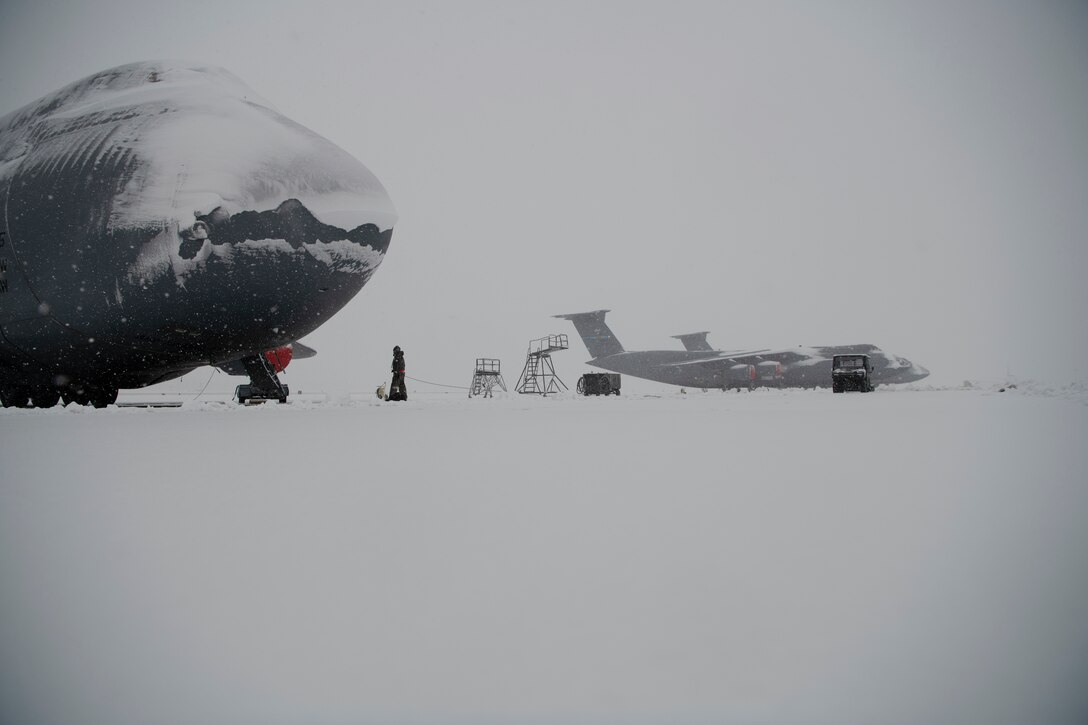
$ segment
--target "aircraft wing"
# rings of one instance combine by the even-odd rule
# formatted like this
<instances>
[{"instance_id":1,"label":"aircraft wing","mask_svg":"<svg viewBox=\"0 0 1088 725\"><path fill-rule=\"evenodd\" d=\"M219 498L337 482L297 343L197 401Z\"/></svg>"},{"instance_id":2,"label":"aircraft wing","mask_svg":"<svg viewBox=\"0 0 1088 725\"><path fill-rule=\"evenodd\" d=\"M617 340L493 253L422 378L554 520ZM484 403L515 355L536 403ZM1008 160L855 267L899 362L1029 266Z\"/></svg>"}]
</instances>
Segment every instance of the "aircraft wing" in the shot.
<instances>
[{"instance_id":1,"label":"aircraft wing","mask_svg":"<svg viewBox=\"0 0 1088 725\"><path fill-rule=\"evenodd\" d=\"M298 341L295 341L289 344L292 347L294 359L304 359L316 356L317 352L316 350L305 345Z\"/></svg>"},{"instance_id":2,"label":"aircraft wing","mask_svg":"<svg viewBox=\"0 0 1088 725\"><path fill-rule=\"evenodd\" d=\"M798 364L813 359L810 354L788 350L755 350L757 351L735 352L723 353L714 357L675 363L676 367L694 366L707 368L728 367L739 364L757 364L768 361L778 362L784 365Z\"/></svg>"}]
</instances>

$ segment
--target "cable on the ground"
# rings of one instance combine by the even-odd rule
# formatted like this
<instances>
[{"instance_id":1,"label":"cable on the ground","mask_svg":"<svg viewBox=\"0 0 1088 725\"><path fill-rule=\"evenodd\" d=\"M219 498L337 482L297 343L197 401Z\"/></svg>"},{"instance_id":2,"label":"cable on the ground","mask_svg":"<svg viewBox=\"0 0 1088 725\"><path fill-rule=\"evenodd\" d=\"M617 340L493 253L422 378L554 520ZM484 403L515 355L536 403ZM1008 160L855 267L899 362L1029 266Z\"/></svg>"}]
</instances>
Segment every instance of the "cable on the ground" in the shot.
<instances>
[{"instance_id":1,"label":"cable on the ground","mask_svg":"<svg viewBox=\"0 0 1088 725\"><path fill-rule=\"evenodd\" d=\"M219 372L218 368L213 367L212 372L209 377L204 386L200 391L193 399L194 402L203 394L210 383L213 377Z\"/></svg>"},{"instance_id":2,"label":"cable on the ground","mask_svg":"<svg viewBox=\"0 0 1088 725\"><path fill-rule=\"evenodd\" d=\"M449 385L431 382L414 378L409 376L405 376L406 379L426 384L431 385L442 387L452 388L464 390L469 390L470 388L465 386L461 386Z\"/></svg>"}]
</instances>

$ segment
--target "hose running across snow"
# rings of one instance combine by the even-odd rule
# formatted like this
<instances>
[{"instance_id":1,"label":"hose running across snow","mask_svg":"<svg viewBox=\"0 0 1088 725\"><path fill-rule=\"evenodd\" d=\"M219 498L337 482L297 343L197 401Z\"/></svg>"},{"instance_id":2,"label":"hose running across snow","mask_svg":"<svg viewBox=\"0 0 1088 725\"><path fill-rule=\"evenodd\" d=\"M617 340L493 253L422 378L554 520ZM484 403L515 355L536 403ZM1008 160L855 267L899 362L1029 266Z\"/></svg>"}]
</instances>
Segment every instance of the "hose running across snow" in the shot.
<instances>
[{"instance_id":1,"label":"hose running across snow","mask_svg":"<svg viewBox=\"0 0 1088 725\"><path fill-rule=\"evenodd\" d=\"M461 386L449 385L431 382L414 378L406 375L405 378L413 381L435 386L459 389L462 390L468 390L471 389L465 386Z\"/></svg>"}]
</instances>

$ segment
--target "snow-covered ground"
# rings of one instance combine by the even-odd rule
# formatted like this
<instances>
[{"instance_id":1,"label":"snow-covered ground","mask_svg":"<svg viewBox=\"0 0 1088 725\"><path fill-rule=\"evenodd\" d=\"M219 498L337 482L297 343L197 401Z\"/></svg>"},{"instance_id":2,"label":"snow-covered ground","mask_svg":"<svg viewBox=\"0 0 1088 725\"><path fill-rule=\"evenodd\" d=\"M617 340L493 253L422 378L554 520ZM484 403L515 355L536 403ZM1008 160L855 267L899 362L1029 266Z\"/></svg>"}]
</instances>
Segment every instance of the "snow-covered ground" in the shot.
<instances>
[{"instance_id":1,"label":"snow-covered ground","mask_svg":"<svg viewBox=\"0 0 1088 725\"><path fill-rule=\"evenodd\" d=\"M829 391L677 392L599 398L506 396L491 401L415 391L407 404L382 403L364 394L242 408L205 397L172 409L0 410L0 722L17 724L290 723L1084 723L1088 707L1088 395L1083 388L1019 387L881 389L870 395L833 395Z\"/></svg>"}]
</instances>

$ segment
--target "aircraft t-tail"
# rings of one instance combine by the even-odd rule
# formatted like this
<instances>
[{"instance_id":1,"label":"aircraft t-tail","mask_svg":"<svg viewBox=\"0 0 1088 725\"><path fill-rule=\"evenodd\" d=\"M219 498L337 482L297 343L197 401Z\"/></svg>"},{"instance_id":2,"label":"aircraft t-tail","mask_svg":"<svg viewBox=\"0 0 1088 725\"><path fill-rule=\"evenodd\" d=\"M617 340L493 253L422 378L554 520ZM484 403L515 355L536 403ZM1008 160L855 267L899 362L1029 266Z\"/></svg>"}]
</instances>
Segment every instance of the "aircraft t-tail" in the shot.
<instances>
[{"instance_id":1,"label":"aircraft t-tail","mask_svg":"<svg viewBox=\"0 0 1088 725\"><path fill-rule=\"evenodd\" d=\"M831 361L835 354L861 353L869 355L873 364L873 383L891 384L912 382L927 377L928 371L904 358L885 352L870 344L733 351L715 351L707 341L707 331L674 336L684 343L685 350L626 351L605 322L606 309L590 312L559 315L555 317L572 321L592 358L587 364L610 371L667 384L700 388L767 387L800 388L831 387Z\"/></svg>"},{"instance_id":2,"label":"aircraft t-tail","mask_svg":"<svg viewBox=\"0 0 1088 725\"><path fill-rule=\"evenodd\" d=\"M60 400L102 406L114 401L119 388L137 388L174 378L204 364L248 372L255 383L271 384L289 346L296 358L305 355L297 342L342 308L372 277L390 244L396 213L383 185L364 165L332 143L280 114L237 78L223 69L190 63L143 62L103 71L71 84L0 119L0 401L7 406L51 406Z\"/></svg>"}]
</instances>

